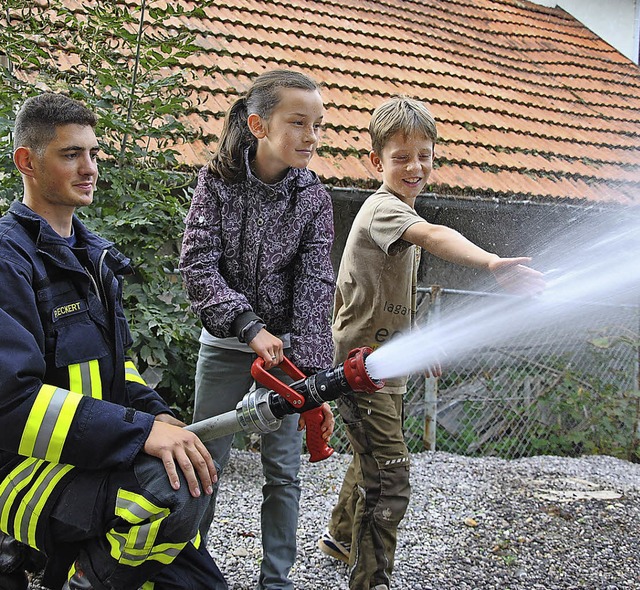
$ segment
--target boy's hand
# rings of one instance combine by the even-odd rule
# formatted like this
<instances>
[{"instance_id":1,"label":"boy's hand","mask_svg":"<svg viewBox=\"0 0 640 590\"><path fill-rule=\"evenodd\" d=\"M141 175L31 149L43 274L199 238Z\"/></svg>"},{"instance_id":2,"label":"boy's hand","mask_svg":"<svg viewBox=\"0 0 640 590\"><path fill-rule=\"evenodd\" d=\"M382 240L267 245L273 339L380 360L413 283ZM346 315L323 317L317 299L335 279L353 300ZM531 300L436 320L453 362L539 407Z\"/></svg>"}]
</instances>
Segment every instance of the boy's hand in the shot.
<instances>
[{"instance_id":1,"label":"boy's hand","mask_svg":"<svg viewBox=\"0 0 640 590\"><path fill-rule=\"evenodd\" d=\"M179 489L180 485L177 469L179 468L185 476L191 495L198 498L201 494L198 479L199 478L206 494L210 495L213 491L212 486L217 480L217 472L212 458L203 443L195 434L176 425L168 423L167 418L180 422L167 414L162 414L156 417L150 433L144 446L144 452L162 460L171 485L175 490Z\"/></svg>"},{"instance_id":2,"label":"boy's hand","mask_svg":"<svg viewBox=\"0 0 640 590\"><path fill-rule=\"evenodd\" d=\"M438 361L434 361L428 368L424 370L424 376L427 378L433 377L434 378L438 378L442 376L442 369L440 364Z\"/></svg>"},{"instance_id":3,"label":"boy's hand","mask_svg":"<svg viewBox=\"0 0 640 590\"><path fill-rule=\"evenodd\" d=\"M489 263L489 270L493 275L500 286L508 292L520 295L538 295L544 290L545 286L544 275L540 272L524 265L532 260L528 257L508 258L500 258L498 257Z\"/></svg>"},{"instance_id":4,"label":"boy's hand","mask_svg":"<svg viewBox=\"0 0 640 590\"><path fill-rule=\"evenodd\" d=\"M333 413L328 403L324 402L320 407L323 413L323 420L321 429L323 438L325 442L329 441L333 433L335 425L335 421Z\"/></svg>"},{"instance_id":5,"label":"boy's hand","mask_svg":"<svg viewBox=\"0 0 640 590\"><path fill-rule=\"evenodd\" d=\"M329 441L334 431L335 421L333 413L328 403L325 402L318 408L322 411L323 417L321 428L322 437L325 442ZM306 422L304 418L304 413L300 415L298 423L298 431L304 430L306 426Z\"/></svg>"}]
</instances>

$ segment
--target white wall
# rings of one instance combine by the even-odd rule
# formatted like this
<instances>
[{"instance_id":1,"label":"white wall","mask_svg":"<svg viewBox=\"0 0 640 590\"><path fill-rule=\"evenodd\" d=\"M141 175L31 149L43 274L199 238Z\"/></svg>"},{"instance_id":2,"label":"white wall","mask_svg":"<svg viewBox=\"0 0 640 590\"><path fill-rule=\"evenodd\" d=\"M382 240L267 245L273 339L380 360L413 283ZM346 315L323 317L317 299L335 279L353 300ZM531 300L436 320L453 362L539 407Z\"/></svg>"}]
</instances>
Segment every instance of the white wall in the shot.
<instances>
[{"instance_id":1,"label":"white wall","mask_svg":"<svg viewBox=\"0 0 640 590\"><path fill-rule=\"evenodd\" d=\"M533 0L535 3L552 7L557 6L569 13L592 31L634 62L639 63L640 0Z\"/></svg>"}]
</instances>

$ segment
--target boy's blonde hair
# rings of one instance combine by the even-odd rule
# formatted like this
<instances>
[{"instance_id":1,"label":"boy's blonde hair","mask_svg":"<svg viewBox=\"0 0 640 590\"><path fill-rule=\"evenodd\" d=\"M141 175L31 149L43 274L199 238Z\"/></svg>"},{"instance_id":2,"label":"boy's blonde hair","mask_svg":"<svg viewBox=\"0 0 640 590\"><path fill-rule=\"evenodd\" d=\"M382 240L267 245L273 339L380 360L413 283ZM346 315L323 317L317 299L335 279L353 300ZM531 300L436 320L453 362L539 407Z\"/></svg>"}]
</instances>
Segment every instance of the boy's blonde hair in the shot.
<instances>
[{"instance_id":1,"label":"boy's blonde hair","mask_svg":"<svg viewBox=\"0 0 640 590\"><path fill-rule=\"evenodd\" d=\"M369 132L372 143L372 150L379 155L391 137L401 131L406 137L413 134L423 134L435 143L437 139L436 122L426 106L421 102L406 96L396 96L381 105L374 110L369 126Z\"/></svg>"}]
</instances>

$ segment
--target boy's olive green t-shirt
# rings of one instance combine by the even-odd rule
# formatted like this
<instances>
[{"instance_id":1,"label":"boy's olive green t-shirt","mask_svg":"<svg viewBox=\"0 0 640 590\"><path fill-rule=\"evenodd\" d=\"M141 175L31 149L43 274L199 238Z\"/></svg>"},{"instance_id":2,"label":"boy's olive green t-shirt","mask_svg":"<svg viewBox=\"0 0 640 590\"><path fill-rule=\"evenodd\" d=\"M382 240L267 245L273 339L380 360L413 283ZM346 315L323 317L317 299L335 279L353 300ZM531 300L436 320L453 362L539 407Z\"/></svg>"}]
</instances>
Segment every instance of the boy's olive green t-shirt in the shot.
<instances>
[{"instance_id":1,"label":"boy's olive green t-shirt","mask_svg":"<svg viewBox=\"0 0 640 590\"><path fill-rule=\"evenodd\" d=\"M355 218L346 243L338 272L333 319L333 334L335 346L335 363L343 362L350 350L367 345L374 349L410 330L416 309L416 279L421 248L401 239L402 234L413 224L426 221L416 211L393 194L383 185L378 191L366 199ZM406 377L385 380L385 391L389 393L404 393L406 389Z\"/></svg>"}]
</instances>

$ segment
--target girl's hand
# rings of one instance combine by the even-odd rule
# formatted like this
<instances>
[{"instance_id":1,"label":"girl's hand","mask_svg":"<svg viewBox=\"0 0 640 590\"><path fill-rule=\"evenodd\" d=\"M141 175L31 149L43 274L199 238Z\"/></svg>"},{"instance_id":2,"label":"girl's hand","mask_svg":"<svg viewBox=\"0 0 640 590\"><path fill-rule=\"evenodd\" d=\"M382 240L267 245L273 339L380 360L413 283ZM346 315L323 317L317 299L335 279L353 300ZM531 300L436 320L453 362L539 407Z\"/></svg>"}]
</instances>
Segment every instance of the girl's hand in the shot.
<instances>
[{"instance_id":1,"label":"girl's hand","mask_svg":"<svg viewBox=\"0 0 640 590\"><path fill-rule=\"evenodd\" d=\"M272 334L263 328L248 344L257 355L263 358L266 370L274 367L281 363L284 357L282 340Z\"/></svg>"}]
</instances>

